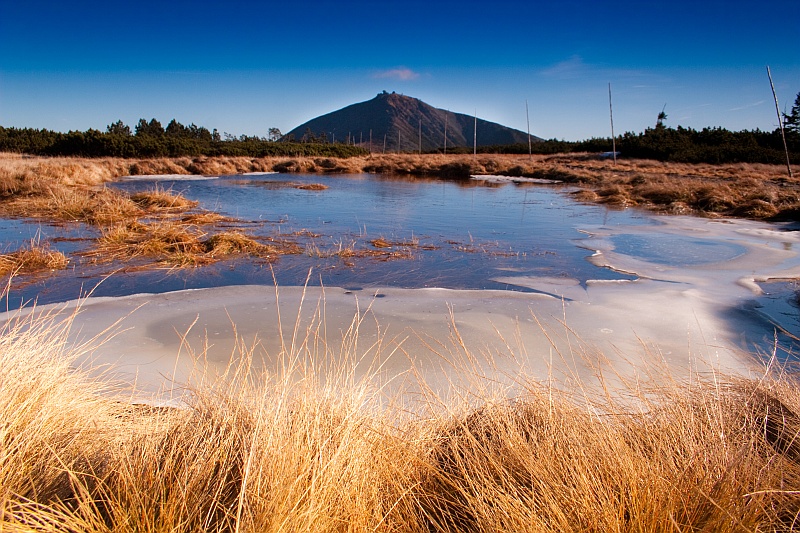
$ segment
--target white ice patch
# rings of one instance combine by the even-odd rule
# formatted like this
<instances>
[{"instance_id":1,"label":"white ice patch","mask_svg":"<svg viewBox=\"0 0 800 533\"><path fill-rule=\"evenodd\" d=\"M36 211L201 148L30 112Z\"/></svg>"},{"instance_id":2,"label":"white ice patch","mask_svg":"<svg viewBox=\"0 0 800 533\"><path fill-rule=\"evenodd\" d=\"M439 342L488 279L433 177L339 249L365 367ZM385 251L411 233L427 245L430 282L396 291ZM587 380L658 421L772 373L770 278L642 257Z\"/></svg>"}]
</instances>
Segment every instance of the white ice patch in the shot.
<instances>
[{"instance_id":1,"label":"white ice patch","mask_svg":"<svg viewBox=\"0 0 800 533\"><path fill-rule=\"evenodd\" d=\"M498 184L516 183L517 184L525 183L538 184L552 184L563 183L560 181L540 178L518 177L499 175L471 175L470 177L472 180Z\"/></svg>"},{"instance_id":2,"label":"white ice patch","mask_svg":"<svg viewBox=\"0 0 800 533\"><path fill-rule=\"evenodd\" d=\"M123 181L193 181L212 180L219 179L219 176L206 176L194 175L172 174L163 174L159 175L144 175L126 176L119 178Z\"/></svg>"}]
</instances>

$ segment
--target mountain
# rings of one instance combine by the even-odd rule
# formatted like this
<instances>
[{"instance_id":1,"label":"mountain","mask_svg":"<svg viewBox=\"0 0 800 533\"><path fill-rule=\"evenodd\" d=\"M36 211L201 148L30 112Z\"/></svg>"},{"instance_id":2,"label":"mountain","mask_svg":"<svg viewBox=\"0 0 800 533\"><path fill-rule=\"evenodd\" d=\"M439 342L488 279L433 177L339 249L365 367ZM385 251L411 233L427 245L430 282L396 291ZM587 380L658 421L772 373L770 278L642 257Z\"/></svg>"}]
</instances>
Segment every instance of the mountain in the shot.
<instances>
[{"instance_id":1,"label":"mountain","mask_svg":"<svg viewBox=\"0 0 800 533\"><path fill-rule=\"evenodd\" d=\"M373 151L382 151L385 139L387 151L412 151L420 149L424 151L440 150L444 148L445 128L447 132L447 148L473 146L476 117L435 108L416 98L384 91L371 100L351 105L336 111L315 118L295 128L286 134L282 139L307 140L311 137L318 139L325 138L329 142L349 142L368 148L371 130ZM477 142L479 146L516 144L529 142L527 133L484 120L477 119ZM531 141L540 142L540 138L532 136Z\"/></svg>"}]
</instances>

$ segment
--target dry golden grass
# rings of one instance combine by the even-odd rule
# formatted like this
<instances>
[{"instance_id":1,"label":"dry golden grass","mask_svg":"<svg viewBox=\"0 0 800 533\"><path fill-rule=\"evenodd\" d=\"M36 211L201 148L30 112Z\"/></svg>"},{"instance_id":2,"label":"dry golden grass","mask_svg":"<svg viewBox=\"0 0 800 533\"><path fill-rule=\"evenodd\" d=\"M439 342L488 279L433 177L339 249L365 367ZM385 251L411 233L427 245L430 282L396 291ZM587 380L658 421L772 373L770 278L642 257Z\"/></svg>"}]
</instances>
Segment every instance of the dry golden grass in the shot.
<instances>
[{"instance_id":1,"label":"dry golden grass","mask_svg":"<svg viewBox=\"0 0 800 533\"><path fill-rule=\"evenodd\" d=\"M199 202L189 200L179 194L175 194L172 190L163 188L157 185L153 189L132 194L130 197L131 201L144 209L154 209L168 211L185 211L197 206Z\"/></svg>"},{"instance_id":2,"label":"dry golden grass","mask_svg":"<svg viewBox=\"0 0 800 533\"><path fill-rule=\"evenodd\" d=\"M370 259L381 262L396 260L410 260L415 258L411 250L417 246L411 242L391 242L382 238L372 239L368 241L372 248L366 248L355 239L347 243L341 240L322 247L319 242L314 241L306 245L305 254L311 257L328 258L336 257L342 260L345 266L350 267L354 266L357 259ZM422 249L435 249L435 247L425 247Z\"/></svg>"},{"instance_id":3,"label":"dry golden grass","mask_svg":"<svg viewBox=\"0 0 800 533\"><path fill-rule=\"evenodd\" d=\"M34 240L28 245L24 246L18 250L10 253L0 254L0 276L18 275L66 269L69 262L68 258L62 253L56 250L51 250L49 244L39 242Z\"/></svg>"},{"instance_id":4,"label":"dry golden grass","mask_svg":"<svg viewBox=\"0 0 800 533\"><path fill-rule=\"evenodd\" d=\"M295 255L303 253L303 249L293 241L286 239L281 240L275 239L269 239L270 244L263 244L244 234L237 231L229 231L213 235L204 241L206 254L211 257L228 257L243 254L269 260L273 260L282 255Z\"/></svg>"},{"instance_id":5,"label":"dry golden grass","mask_svg":"<svg viewBox=\"0 0 800 533\"><path fill-rule=\"evenodd\" d=\"M304 252L296 243L286 240L263 244L238 231L228 231L209 235L198 227L192 224L170 220L159 220L143 223L138 221L131 223L113 226L104 231L93 248L80 254L100 263L138 261L140 267L152 265L164 265L172 267L190 267L204 265L236 256L245 255L271 261L283 255L298 254Z\"/></svg>"},{"instance_id":6,"label":"dry golden grass","mask_svg":"<svg viewBox=\"0 0 800 533\"><path fill-rule=\"evenodd\" d=\"M783 166L758 164L726 164L722 165L671 163L643 160L601 160L590 154L540 155L508 155L376 154L345 159L304 157L288 158L209 157L130 160L106 158L98 159L22 157L0 153L0 198L43 196L55 186L94 186L127 174L189 174L218 175L268 171L322 173L360 173L365 172L464 179L473 174L496 174L557 180L583 188L577 196L580 200L604 203L615 206L639 206L669 213L740 217L758 219L798 219L800 215L800 181L787 179Z\"/></svg>"},{"instance_id":7,"label":"dry golden grass","mask_svg":"<svg viewBox=\"0 0 800 533\"><path fill-rule=\"evenodd\" d=\"M66 326L48 316L43 319L20 318L5 325L0 334L0 527L3 531L159 532L368 531L417 532L444 531L594 531L791 531L800 527L800 387L795 376L768 371L761 379L695 375L686 383L657 372L612 389L585 382L568 389L518 377L515 395L476 379L461 396L439 397L421 382L415 394L389 393L369 377L354 382L349 365L382 347L380 342L357 351L358 319L342 341L343 355L324 338L325 354L313 352L323 327L318 323L299 333L296 351L278 354L284 365L262 376L249 366L256 349L240 343L237 362L216 379L199 366L178 408L134 406L119 400L126 394L76 363L89 347L67 348ZM323 363L324 373L299 361L340 356L340 364Z\"/></svg>"},{"instance_id":8,"label":"dry golden grass","mask_svg":"<svg viewBox=\"0 0 800 533\"><path fill-rule=\"evenodd\" d=\"M726 164L722 165L671 163L643 160L619 160L617 164L585 154L521 156L517 155L455 155L376 154L339 160L316 160L312 158L279 159L271 168L283 172L365 172L464 179L476 174L494 174L555 180L581 187L576 197L583 201L598 202L620 207L639 206L670 213L712 216L730 216L757 219L797 219L800 212L800 181L787 179L784 168L778 165L750 164Z\"/></svg>"},{"instance_id":9,"label":"dry golden grass","mask_svg":"<svg viewBox=\"0 0 800 533\"><path fill-rule=\"evenodd\" d=\"M200 211L181 216L179 220L184 224L199 226L205 226L214 225L222 223L236 223L235 219L230 218L215 212L209 211Z\"/></svg>"},{"instance_id":10,"label":"dry golden grass","mask_svg":"<svg viewBox=\"0 0 800 533\"><path fill-rule=\"evenodd\" d=\"M319 191L328 189L329 187L323 184L315 183L309 184L300 184L296 186L297 189L302 190L306 190Z\"/></svg>"}]
</instances>

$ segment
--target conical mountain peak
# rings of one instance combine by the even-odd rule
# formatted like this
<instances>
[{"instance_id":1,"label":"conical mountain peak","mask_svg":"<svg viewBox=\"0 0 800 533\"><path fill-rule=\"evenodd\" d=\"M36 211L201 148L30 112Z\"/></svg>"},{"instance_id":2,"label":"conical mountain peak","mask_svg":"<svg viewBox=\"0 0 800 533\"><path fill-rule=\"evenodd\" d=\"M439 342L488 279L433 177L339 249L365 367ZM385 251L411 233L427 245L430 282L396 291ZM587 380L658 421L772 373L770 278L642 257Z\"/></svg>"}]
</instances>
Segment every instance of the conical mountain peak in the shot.
<instances>
[{"instance_id":1,"label":"conical mountain peak","mask_svg":"<svg viewBox=\"0 0 800 533\"><path fill-rule=\"evenodd\" d=\"M351 105L308 121L287 133L285 138L298 141L309 140L332 142L343 142L367 147L371 146L374 151L381 151L385 145L387 151L426 151L443 150L446 142L447 148L472 147L475 140L479 146L503 145L527 143L527 133L477 118L477 138L474 137L476 121L475 117L433 107L418 99L393 92L384 91L371 100ZM535 142L542 141L537 137L531 137Z\"/></svg>"}]
</instances>

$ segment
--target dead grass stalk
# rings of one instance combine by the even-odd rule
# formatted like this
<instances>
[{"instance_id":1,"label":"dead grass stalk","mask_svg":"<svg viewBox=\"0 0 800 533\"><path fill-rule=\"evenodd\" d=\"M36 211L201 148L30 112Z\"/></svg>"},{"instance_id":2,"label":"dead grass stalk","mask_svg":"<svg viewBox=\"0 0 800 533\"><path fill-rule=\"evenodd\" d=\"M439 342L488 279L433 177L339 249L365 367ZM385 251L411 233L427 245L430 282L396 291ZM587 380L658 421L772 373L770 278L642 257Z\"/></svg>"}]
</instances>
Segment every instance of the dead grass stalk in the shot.
<instances>
[{"instance_id":1,"label":"dead grass stalk","mask_svg":"<svg viewBox=\"0 0 800 533\"><path fill-rule=\"evenodd\" d=\"M513 397L489 394L479 383L460 399L438 397L422 384L421 402L413 406L403 397L388 398L370 377L355 382L347 363L308 366L302 360L329 361L313 348L333 349L319 324L293 334L293 350L279 354L284 366L261 376L250 365L256 347L240 344L235 363L215 379L200 365L180 408L132 406L112 397L107 382L75 367L79 352L66 347L67 324L46 316L40 320L23 318L6 323L0 334L0 510L0 529L12 531L337 531L348 530L403 531L781 531L796 529L800 514L800 387L792 375L768 373L761 379L695 377L689 384L662 376L658 386L641 381L617 389L559 388L521 379L522 390ZM380 342L358 352L358 317L342 341L343 361L356 361L381 348Z\"/></svg>"}]
</instances>

